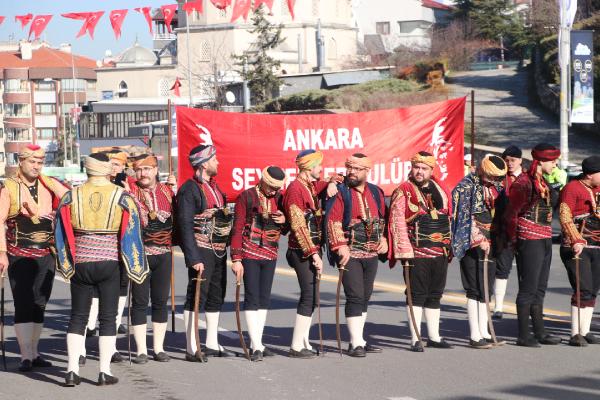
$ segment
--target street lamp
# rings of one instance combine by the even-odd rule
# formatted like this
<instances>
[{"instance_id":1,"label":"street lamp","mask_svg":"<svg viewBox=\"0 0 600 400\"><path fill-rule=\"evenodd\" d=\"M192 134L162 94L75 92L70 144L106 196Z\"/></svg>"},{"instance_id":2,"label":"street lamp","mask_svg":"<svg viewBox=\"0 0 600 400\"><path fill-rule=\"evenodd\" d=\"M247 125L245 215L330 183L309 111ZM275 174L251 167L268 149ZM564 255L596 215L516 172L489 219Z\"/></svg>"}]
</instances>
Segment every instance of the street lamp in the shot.
<instances>
[{"instance_id":1,"label":"street lamp","mask_svg":"<svg viewBox=\"0 0 600 400\"><path fill-rule=\"evenodd\" d=\"M66 123L66 119L64 114L62 108L64 104L64 92L60 86L61 101L58 106L58 96L55 103L57 103L60 114L62 117L62 125L63 147L63 166L67 166L71 164L67 162L67 142ZM55 91L59 91L59 84L60 84L59 80L47 77L42 80L45 82L54 82L55 86Z\"/></svg>"}]
</instances>

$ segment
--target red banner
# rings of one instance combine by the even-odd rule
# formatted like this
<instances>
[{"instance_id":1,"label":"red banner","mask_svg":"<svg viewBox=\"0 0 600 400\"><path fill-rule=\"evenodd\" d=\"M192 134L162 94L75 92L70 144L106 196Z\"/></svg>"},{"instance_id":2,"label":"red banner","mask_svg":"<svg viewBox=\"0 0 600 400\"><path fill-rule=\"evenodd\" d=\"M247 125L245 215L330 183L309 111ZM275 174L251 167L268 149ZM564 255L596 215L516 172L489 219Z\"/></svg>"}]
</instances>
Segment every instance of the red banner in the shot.
<instances>
[{"instance_id":1,"label":"red banner","mask_svg":"<svg viewBox=\"0 0 600 400\"><path fill-rule=\"evenodd\" d=\"M179 184L183 183L192 176L193 172L188 160L189 151L199 144L214 144L217 149L217 156L219 163L217 180L222 190L233 200L241 191L257 184L264 166L276 165L285 169L290 179L294 179L297 172L294 161L297 154L304 149L314 148L324 152L324 178L338 172L345 172L344 164L346 157L354 153L364 153L373 160L374 166L369 175L369 180L378 185L389 195L402 182L406 179L411 167L410 158L418 151L428 151L436 156L437 164L435 175L452 188L463 176L464 130L464 110L466 98L458 98L448 101L399 109L359 113L337 114L273 115L229 113L180 107L176 107L178 146Z\"/></svg>"}]
</instances>

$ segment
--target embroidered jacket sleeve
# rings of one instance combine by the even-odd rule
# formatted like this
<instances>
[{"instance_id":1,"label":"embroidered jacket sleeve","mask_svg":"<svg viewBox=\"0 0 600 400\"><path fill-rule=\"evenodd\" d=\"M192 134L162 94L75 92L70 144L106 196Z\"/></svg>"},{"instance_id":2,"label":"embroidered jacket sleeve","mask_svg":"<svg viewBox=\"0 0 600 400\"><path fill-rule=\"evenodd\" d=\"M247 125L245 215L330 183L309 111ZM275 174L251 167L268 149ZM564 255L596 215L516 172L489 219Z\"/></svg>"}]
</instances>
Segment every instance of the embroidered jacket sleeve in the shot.
<instances>
[{"instance_id":1,"label":"embroidered jacket sleeve","mask_svg":"<svg viewBox=\"0 0 600 400\"><path fill-rule=\"evenodd\" d=\"M392 201L390 207L390 212L388 224L388 236L389 256L390 260L394 259L405 259L414 258L414 253L408 234L408 229L406 221L406 197L401 189L399 187L392 196Z\"/></svg>"},{"instance_id":2,"label":"embroidered jacket sleeve","mask_svg":"<svg viewBox=\"0 0 600 400\"><path fill-rule=\"evenodd\" d=\"M0 251L7 252L6 233L5 223L8 216L10 205L10 195L8 190L1 186L0 187Z\"/></svg>"},{"instance_id":3,"label":"embroidered jacket sleeve","mask_svg":"<svg viewBox=\"0 0 600 400\"><path fill-rule=\"evenodd\" d=\"M530 179L522 173L512 185L510 190L508 203L506 208L504 220L506 229L507 238L511 244L515 245L517 238L517 234L518 220L519 216L528 205L531 197L532 185Z\"/></svg>"},{"instance_id":4,"label":"embroidered jacket sleeve","mask_svg":"<svg viewBox=\"0 0 600 400\"><path fill-rule=\"evenodd\" d=\"M319 251L319 247L313 244L305 217L305 214L308 209L306 204L308 199L306 195L306 191L300 182L290 185L284 197L283 204L291 231L303 253L303 256L306 258L315 254ZM321 185L314 185L317 191ZM315 182L318 184L322 182Z\"/></svg>"},{"instance_id":5,"label":"embroidered jacket sleeve","mask_svg":"<svg viewBox=\"0 0 600 400\"><path fill-rule=\"evenodd\" d=\"M580 185L578 181L574 181L565 186L560 195L560 199L559 218L563 235L565 235L568 243L572 245L579 244L587 244L587 241L583 237L577 228L573 220L578 207L578 202L583 202L584 200L580 197L585 194L578 190L576 185Z\"/></svg>"},{"instance_id":6,"label":"embroidered jacket sleeve","mask_svg":"<svg viewBox=\"0 0 600 400\"><path fill-rule=\"evenodd\" d=\"M335 251L341 247L347 245L348 243L345 237L343 226L344 202L341 194L339 192L329 213L327 224L329 245L331 249Z\"/></svg>"},{"instance_id":7,"label":"embroidered jacket sleeve","mask_svg":"<svg viewBox=\"0 0 600 400\"><path fill-rule=\"evenodd\" d=\"M202 202L200 196L199 189L194 181L188 180L179 190L177 196L178 211L177 216L177 222L180 233L180 246L184 254L185 261L188 268L199 263L203 262L200 250L196 244L194 232L194 216L202 212Z\"/></svg>"},{"instance_id":8,"label":"embroidered jacket sleeve","mask_svg":"<svg viewBox=\"0 0 600 400\"><path fill-rule=\"evenodd\" d=\"M487 240L486 238L478 226L475 221L475 217L472 213L471 218L470 246L472 248L477 247ZM480 186L475 186L475 191L480 191L480 192L483 199L485 195L485 189ZM476 201L477 195L471 200Z\"/></svg>"},{"instance_id":9,"label":"embroidered jacket sleeve","mask_svg":"<svg viewBox=\"0 0 600 400\"><path fill-rule=\"evenodd\" d=\"M241 261L243 257L243 238L248 210L247 209L248 198L249 192L246 190L238 196L235 204L234 213L234 218L231 241L231 255L232 261Z\"/></svg>"}]
</instances>

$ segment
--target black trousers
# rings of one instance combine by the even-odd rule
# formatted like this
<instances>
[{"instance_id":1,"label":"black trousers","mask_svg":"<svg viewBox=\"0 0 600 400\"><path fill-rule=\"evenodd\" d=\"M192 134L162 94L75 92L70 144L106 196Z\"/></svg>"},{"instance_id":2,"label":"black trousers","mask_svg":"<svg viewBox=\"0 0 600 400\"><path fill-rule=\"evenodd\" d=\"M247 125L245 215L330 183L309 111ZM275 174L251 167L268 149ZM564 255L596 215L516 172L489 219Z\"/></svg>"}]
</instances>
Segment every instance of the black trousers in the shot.
<instances>
[{"instance_id":1,"label":"black trousers","mask_svg":"<svg viewBox=\"0 0 600 400\"><path fill-rule=\"evenodd\" d=\"M468 250L465 255L460 261L461 275L462 284L466 292L466 297L481 302L485 302L484 280L483 267L484 253L479 247L475 247ZM493 291L494 284L496 273L496 261L492 258L488 258L488 289L489 287L488 299Z\"/></svg>"},{"instance_id":2,"label":"black trousers","mask_svg":"<svg viewBox=\"0 0 600 400\"><path fill-rule=\"evenodd\" d=\"M172 257L170 252L158 255L151 255L147 257L150 269L150 273L142 284L137 284L132 282L132 307L131 316L133 325L137 325L146 324L147 320L146 314L149 301L151 301L152 312L151 317L152 322L160 323L164 323L168 321L167 301L169 297L170 291L171 261Z\"/></svg>"},{"instance_id":3,"label":"black trousers","mask_svg":"<svg viewBox=\"0 0 600 400\"><path fill-rule=\"evenodd\" d=\"M202 277L205 280L201 282L200 292L200 301L199 310L201 310L203 305L205 312L220 312L222 306L224 302L227 281L226 264L227 256L220 258L210 249L200 248L204 265L204 271ZM184 309L188 311L193 311L197 271L188 267L188 283L185 302Z\"/></svg>"},{"instance_id":4,"label":"black trousers","mask_svg":"<svg viewBox=\"0 0 600 400\"><path fill-rule=\"evenodd\" d=\"M53 285L55 273L55 260L54 255L50 254L43 257L37 258L33 258L13 256L8 256L9 262L8 275L14 302L15 312L14 323L43 323L46 305L50 297Z\"/></svg>"},{"instance_id":5,"label":"black trousers","mask_svg":"<svg viewBox=\"0 0 600 400\"><path fill-rule=\"evenodd\" d=\"M71 317L68 329L68 333L84 335L88 320L92 298L96 289L99 295L99 336L116 336L116 320L118 305L120 280L119 261L104 261L102 262L91 262L76 264L75 273L71 280Z\"/></svg>"},{"instance_id":6,"label":"black trousers","mask_svg":"<svg viewBox=\"0 0 600 400\"><path fill-rule=\"evenodd\" d=\"M345 268L342 282L346 298L345 313L346 317L354 317L361 316L363 312L367 312L369 301L373 291L373 287L377 272L378 266L378 257L372 257L370 258L351 258Z\"/></svg>"},{"instance_id":7,"label":"black trousers","mask_svg":"<svg viewBox=\"0 0 600 400\"><path fill-rule=\"evenodd\" d=\"M295 270L300 288L300 298L297 305L297 314L304 316L311 317L316 306L316 281L317 275L311 260L310 258L303 258L303 252L300 250L288 250L286 254L286 258L289 265Z\"/></svg>"},{"instance_id":8,"label":"black trousers","mask_svg":"<svg viewBox=\"0 0 600 400\"><path fill-rule=\"evenodd\" d=\"M261 309L269 309L271 292L276 264L276 260L262 260L244 259L242 262L244 269L243 279L244 283L244 309L248 311L255 311Z\"/></svg>"},{"instance_id":9,"label":"black trousers","mask_svg":"<svg viewBox=\"0 0 600 400\"><path fill-rule=\"evenodd\" d=\"M497 279L508 279L512 268L514 256L514 250L508 247L501 250L498 255L496 259L496 275L495 275Z\"/></svg>"},{"instance_id":10,"label":"black trousers","mask_svg":"<svg viewBox=\"0 0 600 400\"><path fill-rule=\"evenodd\" d=\"M582 307L594 307L595 305L597 294L600 289L600 248L584 248L580 256L580 294ZM572 249L568 247L561 246L560 252L560 256L564 264L567 271L569 281L573 290L573 294L571 298L571 305L577 306L576 285L576 263Z\"/></svg>"},{"instance_id":11,"label":"black trousers","mask_svg":"<svg viewBox=\"0 0 600 400\"><path fill-rule=\"evenodd\" d=\"M447 257L442 256L433 258L416 258L411 261L413 265L409 272L413 303L416 306L434 309L439 309L442 296L445 288L447 275L448 265Z\"/></svg>"},{"instance_id":12,"label":"black trousers","mask_svg":"<svg viewBox=\"0 0 600 400\"><path fill-rule=\"evenodd\" d=\"M529 240L518 240L516 257L519 286L519 290L516 300L516 305L525 305L530 304L539 305L543 305L550 270L552 255L552 239Z\"/></svg>"},{"instance_id":13,"label":"black trousers","mask_svg":"<svg viewBox=\"0 0 600 400\"><path fill-rule=\"evenodd\" d=\"M119 262L120 276L120 285L119 296L122 297L126 297L128 294L129 278L127 274L126 269L123 263Z\"/></svg>"}]
</instances>

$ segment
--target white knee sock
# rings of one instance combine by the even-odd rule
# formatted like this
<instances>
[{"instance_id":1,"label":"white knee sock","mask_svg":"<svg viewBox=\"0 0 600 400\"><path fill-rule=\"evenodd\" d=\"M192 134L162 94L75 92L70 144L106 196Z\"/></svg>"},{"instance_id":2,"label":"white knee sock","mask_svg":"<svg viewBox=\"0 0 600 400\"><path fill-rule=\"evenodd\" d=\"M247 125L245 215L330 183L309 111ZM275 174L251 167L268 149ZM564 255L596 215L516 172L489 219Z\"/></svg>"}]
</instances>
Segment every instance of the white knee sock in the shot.
<instances>
[{"instance_id":1,"label":"white knee sock","mask_svg":"<svg viewBox=\"0 0 600 400\"><path fill-rule=\"evenodd\" d=\"M582 308L581 312L582 320L581 329L581 333L583 336L587 335L590 331L592 319L593 317L594 307L584 307L586 308Z\"/></svg>"},{"instance_id":2,"label":"white knee sock","mask_svg":"<svg viewBox=\"0 0 600 400\"><path fill-rule=\"evenodd\" d=\"M115 349L116 336L99 336L99 357L100 371L106 374L111 375L110 365L113 352L114 347Z\"/></svg>"},{"instance_id":3,"label":"white knee sock","mask_svg":"<svg viewBox=\"0 0 600 400\"><path fill-rule=\"evenodd\" d=\"M350 335L350 340L353 348L366 345L363 337L363 319L361 315L357 317L347 317L347 325Z\"/></svg>"},{"instance_id":4,"label":"white knee sock","mask_svg":"<svg viewBox=\"0 0 600 400\"><path fill-rule=\"evenodd\" d=\"M261 346L262 344L262 339L264 332L264 328L265 328L268 311L267 309L260 309L258 310L258 314L259 320L258 318L260 328L260 332L259 332L261 340Z\"/></svg>"},{"instance_id":5,"label":"white knee sock","mask_svg":"<svg viewBox=\"0 0 600 400\"><path fill-rule=\"evenodd\" d=\"M260 320L259 311L253 310L246 310L245 313L246 320L248 332L251 340L250 346L252 350L257 350L262 352L264 349L261 338L260 331L261 333L260 324Z\"/></svg>"},{"instance_id":6,"label":"white knee sock","mask_svg":"<svg viewBox=\"0 0 600 400\"><path fill-rule=\"evenodd\" d=\"M68 362L67 371L76 373L74 374L79 374L79 363L80 349L84 348L85 336L71 333L67 333L67 340Z\"/></svg>"},{"instance_id":7,"label":"white knee sock","mask_svg":"<svg viewBox=\"0 0 600 400\"><path fill-rule=\"evenodd\" d=\"M441 313L440 309L425 308L425 313L427 326L428 334L429 339L435 342L440 342L441 338L439 333L440 313Z\"/></svg>"},{"instance_id":8,"label":"white knee sock","mask_svg":"<svg viewBox=\"0 0 600 400\"><path fill-rule=\"evenodd\" d=\"M361 323L362 323L361 331L363 334L363 339L364 339L365 333L365 329L364 329L366 324L367 316L367 312L363 312L362 315L362 319ZM364 341L364 345L366 345L366 340L363 340Z\"/></svg>"},{"instance_id":9,"label":"white knee sock","mask_svg":"<svg viewBox=\"0 0 600 400\"><path fill-rule=\"evenodd\" d=\"M119 297L118 306L118 310L116 318L116 326L118 330L119 325L121 325L124 309L127 302L127 296L121 296Z\"/></svg>"},{"instance_id":10,"label":"white knee sock","mask_svg":"<svg viewBox=\"0 0 600 400\"><path fill-rule=\"evenodd\" d=\"M82 347L80 351L80 355L82 355L84 357L88 356L87 355L86 345L85 334L84 336L84 340L82 344Z\"/></svg>"},{"instance_id":11,"label":"white knee sock","mask_svg":"<svg viewBox=\"0 0 600 400\"><path fill-rule=\"evenodd\" d=\"M32 344L32 355L33 359L37 358L39 356L38 347L43 327L43 323L33 323Z\"/></svg>"},{"instance_id":12,"label":"white knee sock","mask_svg":"<svg viewBox=\"0 0 600 400\"><path fill-rule=\"evenodd\" d=\"M407 315L407 319L409 327L411 334L411 345L414 345L419 340L416 332L415 332L411 318L409 306L406 307ZM423 308L418 306L413 306L413 310L415 322L419 330L419 335L421 332L421 325L423 313Z\"/></svg>"},{"instance_id":13,"label":"white knee sock","mask_svg":"<svg viewBox=\"0 0 600 400\"><path fill-rule=\"evenodd\" d=\"M296 314L296 318L294 328L291 349L296 351L300 351L305 347L304 338L305 340L306 331L310 329L312 318L298 314Z\"/></svg>"},{"instance_id":14,"label":"white knee sock","mask_svg":"<svg viewBox=\"0 0 600 400\"><path fill-rule=\"evenodd\" d=\"M312 324L312 315L311 317L307 317L305 318L309 318L308 323L304 326L305 332L304 330L303 343L303 347L307 349L312 351L312 346L311 346L309 337L310 335L310 331Z\"/></svg>"},{"instance_id":15,"label":"white knee sock","mask_svg":"<svg viewBox=\"0 0 600 400\"><path fill-rule=\"evenodd\" d=\"M164 351L163 344L164 346L164 341L167 329L167 323L159 323L153 322L152 327L153 325L153 350L156 355Z\"/></svg>"},{"instance_id":16,"label":"white knee sock","mask_svg":"<svg viewBox=\"0 0 600 400\"><path fill-rule=\"evenodd\" d=\"M222 350L218 342L218 332L219 318L220 312L205 312L206 322L206 330L207 334L206 341L206 347L214 350Z\"/></svg>"},{"instance_id":17,"label":"white knee sock","mask_svg":"<svg viewBox=\"0 0 600 400\"><path fill-rule=\"evenodd\" d=\"M192 311L184 310L184 322L186 333L186 352L193 355L197 352L197 347L195 339L194 324L194 312Z\"/></svg>"},{"instance_id":18,"label":"white knee sock","mask_svg":"<svg viewBox=\"0 0 600 400\"><path fill-rule=\"evenodd\" d=\"M495 286L494 293L495 301L494 312L503 312L503 307L504 299L506 292L507 285L508 279L501 279L495 278Z\"/></svg>"},{"instance_id":19,"label":"white knee sock","mask_svg":"<svg viewBox=\"0 0 600 400\"><path fill-rule=\"evenodd\" d=\"M491 339L491 336L488 330L488 315L487 311L486 304L485 302L479 302L479 329L481 337L485 339Z\"/></svg>"},{"instance_id":20,"label":"white knee sock","mask_svg":"<svg viewBox=\"0 0 600 400\"><path fill-rule=\"evenodd\" d=\"M90 309L87 327L87 329L92 330L96 328L97 321L99 309L99 299L94 297L93 296Z\"/></svg>"},{"instance_id":21,"label":"white knee sock","mask_svg":"<svg viewBox=\"0 0 600 400\"><path fill-rule=\"evenodd\" d=\"M479 322L479 301L472 299L467 299L467 309L468 319L470 331L470 339L476 342L480 341L482 338L480 333Z\"/></svg>"},{"instance_id":22,"label":"white knee sock","mask_svg":"<svg viewBox=\"0 0 600 400\"><path fill-rule=\"evenodd\" d=\"M147 326L145 323L140 325L133 325L132 328L134 337L136 344L137 355L148 354L146 340Z\"/></svg>"},{"instance_id":23,"label":"white knee sock","mask_svg":"<svg viewBox=\"0 0 600 400\"><path fill-rule=\"evenodd\" d=\"M32 347L33 329L33 323L19 323L14 325L14 327L18 342L21 356L21 360L33 360L33 354L34 352Z\"/></svg>"},{"instance_id":24,"label":"white knee sock","mask_svg":"<svg viewBox=\"0 0 600 400\"><path fill-rule=\"evenodd\" d=\"M575 306L571 306L571 336L575 335L580 334L580 325L578 317L578 308ZM584 316L584 308L582 308L580 312L581 316L582 324L585 319Z\"/></svg>"}]
</instances>

